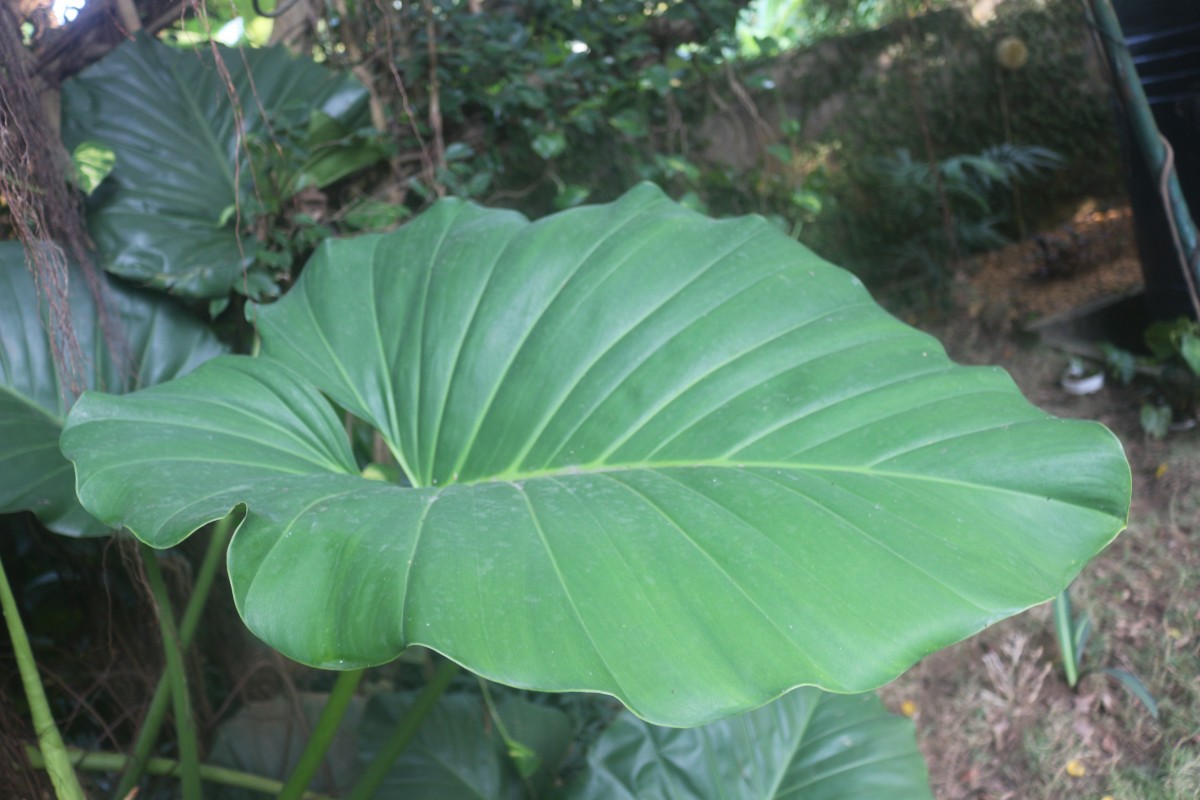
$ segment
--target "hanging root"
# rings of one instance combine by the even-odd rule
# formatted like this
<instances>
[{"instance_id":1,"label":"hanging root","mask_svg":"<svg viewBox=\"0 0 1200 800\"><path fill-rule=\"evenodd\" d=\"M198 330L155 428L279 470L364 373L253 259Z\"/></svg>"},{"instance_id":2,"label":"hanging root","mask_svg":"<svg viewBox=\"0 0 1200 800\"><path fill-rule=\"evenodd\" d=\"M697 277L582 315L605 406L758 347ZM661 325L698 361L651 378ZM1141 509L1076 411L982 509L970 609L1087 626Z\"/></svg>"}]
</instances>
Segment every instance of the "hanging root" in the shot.
<instances>
[{"instance_id":1,"label":"hanging root","mask_svg":"<svg viewBox=\"0 0 1200 800\"><path fill-rule=\"evenodd\" d=\"M43 106L31 54L21 41L21 22L12 4L0 4L0 202L6 205L15 236L24 244L27 264L45 304L48 337L63 393L62 402L68 406L82 389L87 367L84 354L73 329L68 299L68 258L74 259L83 270L98 311L98 318L112 357L118 364L125 364L123 338L108 317L102 295L102 287L89 255L88 240L79 197L70 178L70 161Z\"/></svg>"}]
</instances>

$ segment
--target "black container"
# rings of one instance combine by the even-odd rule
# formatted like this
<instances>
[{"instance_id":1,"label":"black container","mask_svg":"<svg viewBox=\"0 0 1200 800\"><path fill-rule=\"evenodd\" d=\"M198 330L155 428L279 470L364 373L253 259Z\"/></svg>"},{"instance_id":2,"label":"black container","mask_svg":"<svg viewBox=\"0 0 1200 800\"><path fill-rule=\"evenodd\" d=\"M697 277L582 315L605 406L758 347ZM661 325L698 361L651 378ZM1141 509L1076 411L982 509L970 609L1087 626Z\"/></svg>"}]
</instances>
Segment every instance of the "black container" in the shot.
<instances>
[{"instance_id":1,"label":"black container","mask_svg":"<svg viewBox=\"0 0 1200 800\"><path fill-rule=\"evenodd\" d=\"M1174 163L1183 193L1194 219L1200 216L1200 0L1114 0L1114 7L1158 127L1174 152ZM1147 312L1153 320L1168 320L1183 316L1195 317L1186 279L1172 236L1159 176L1144 160L1125 110L1121 108L1118 122L1127 168L1127 181L1134 214L1135 233L1146 289Z\"/></svg>"}]
</instances>

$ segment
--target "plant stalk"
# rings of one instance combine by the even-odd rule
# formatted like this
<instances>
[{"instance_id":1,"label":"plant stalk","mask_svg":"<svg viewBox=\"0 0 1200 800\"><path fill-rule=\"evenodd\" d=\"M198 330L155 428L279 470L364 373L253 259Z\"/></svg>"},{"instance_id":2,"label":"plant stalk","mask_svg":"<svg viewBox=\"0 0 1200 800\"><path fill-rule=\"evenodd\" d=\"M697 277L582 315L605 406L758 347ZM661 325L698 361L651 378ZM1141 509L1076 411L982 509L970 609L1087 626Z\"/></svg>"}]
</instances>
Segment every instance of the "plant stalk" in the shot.
<instances>
[{"instance_id":1,"label":"plant stalk","mask_svg":"<svg viewBox=\"0 0 1200 800\"><path fill-rule=\"evenodd\" d=\"M275 795L284 787L281 781L227 768L206 764L199 764L199 772L204 781ZM132 761L131 757L121 753L86 751L76 748L67 748L66 752L71 764L81 770L97 772L114 772L128 767ZM147 760L144 765L145 772L152 775L167 776L179 775L181 765L177 760L156 757ZM45 768L45 760L36 748L26 747L31 764L38 768ZM301 800L333 800L328 796L306 791Z\"/></svg>"},{"instance_id":2,"label":"plant stalk","mask_svg":"<svg viewBox=\"0 0 1200 800\"><path fill-rule=\"evenodd\" d=\"M163 643L167 673L169 677L179 753L182 800L202 800L199 768L199 751L191 705L188 690L181 643L163 576L157 560L156 551L144 543L138 542L148 582L157 607L157 615Z\"/></svg>"},{"instance_id":3,"label":"plant stalk","mask_svg":"<svg viewBox=\"0 0 1200 800\"><path fill-rule=\"evenodd\" d=\"M537 800L538 794L530 779L540 767L540 759L537 754L511 736L495 704L487 681L481 677L477 677L478 683L489 715L505 745L507 756L523 782L530 798Z\"/></svg>"},{"instance_id":4,"label":"plant stalk","mask_svg":"<svg viewBox=\"0 0 1200 800\"><path fill-rule=\"evenodd\" d=\"M1053 608L1056 633L1060 648L1060 653L1067 682L1069 687L1074 689L1079 681L1075 648L1074 623L1068 588L1055 597Z\"/></svg>"},{"instance_id":5,"label":"plant stalk","mask_svg":"<svg viewBox=\"0 0 1200 800\"><path fill-rule=\"evenodd\" d=\"M375 797L380 786L396 760L411 740L428 714L461 668L455 663L446 658L439 666L430 682L425 685L408 711L351 791L345 800L370 800Z\"/></svg>"},{"instance_id":6,"label":"plant stalk","mask_svg":"<svg viewBox=\"0 0 1200 800\"><path fill-rule=\"evenodd\" d=\"M53 718L27 635L19 614L17 604L1 562L0 564L0 601L37 735L40 749L28 748L33 753L37 753L52 781L58 800L85 800L85 795L68 757L66 748Z\"/></svg>"},{"instance_id":7,"label":"plant stalk","mask_svg":"<svg viewBox=\"0 0 1200 800\"><path fill-rule=\"evenodd\" d=\"M235 525L236 516L230 515L216 523L194 584L193 589L179 626L179 637L181 649L185 652L192 640L220 564ZM145 770L145 766L158 739L170 696L169 673L165 672L160 677L134 746L132 757L126 766L113 797L126 798Z\"/></svg>"},{"instance_id":8,"label":"plant stalk","mask_svg":"<svg viewBox=\"0 0 1200 800\"><path fill-rule=\"evenodd\" d=\"M343 718L349 703L364 673L363 668L340 673L304 750L294 770L279 795L278 800L300 800L324 758Z\"/></svg>"}]
</instances>

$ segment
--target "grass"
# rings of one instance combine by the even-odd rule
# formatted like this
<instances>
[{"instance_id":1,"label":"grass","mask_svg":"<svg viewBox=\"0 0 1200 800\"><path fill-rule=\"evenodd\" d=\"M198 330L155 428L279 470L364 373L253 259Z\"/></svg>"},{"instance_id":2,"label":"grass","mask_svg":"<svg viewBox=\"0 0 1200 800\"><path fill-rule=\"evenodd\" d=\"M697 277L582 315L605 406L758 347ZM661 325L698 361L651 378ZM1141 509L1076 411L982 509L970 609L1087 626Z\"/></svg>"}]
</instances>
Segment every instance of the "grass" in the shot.
<instances>
[{"instance_id":1,"label":"grass","mask_svg":"<svg viewBox=\"0 0 1200 800\"><path fill-rule=\"evenodd\" d=\"M1145 800L1192 800L1200 795L1200 756L1194 749L1172 748L1166 762L1160 770L1133 770L1123 771L1114 776L1112 797L1141 798Z\"/></svg>"}]
</instances>

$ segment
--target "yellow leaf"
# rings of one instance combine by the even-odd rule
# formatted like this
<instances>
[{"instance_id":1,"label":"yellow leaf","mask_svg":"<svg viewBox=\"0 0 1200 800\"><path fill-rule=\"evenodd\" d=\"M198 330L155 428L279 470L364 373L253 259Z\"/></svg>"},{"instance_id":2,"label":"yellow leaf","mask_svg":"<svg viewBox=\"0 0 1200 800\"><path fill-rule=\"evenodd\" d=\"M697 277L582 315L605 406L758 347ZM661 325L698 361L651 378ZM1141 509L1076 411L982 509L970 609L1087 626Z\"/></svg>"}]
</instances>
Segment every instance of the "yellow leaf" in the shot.
<instances>
[{"instance_id":1,"label":"yellow leaf","mask_svg":"<svg viewBox=\"0 0 1200 800\"><path fill-rule=\"evenodd\" d=\"M1082 777L1086 775L1086 769L1082 762L1076 759L1072 759L1067 762L1065 770L1069 776L1077 778Z\"/></svg>"}]
</instances>

